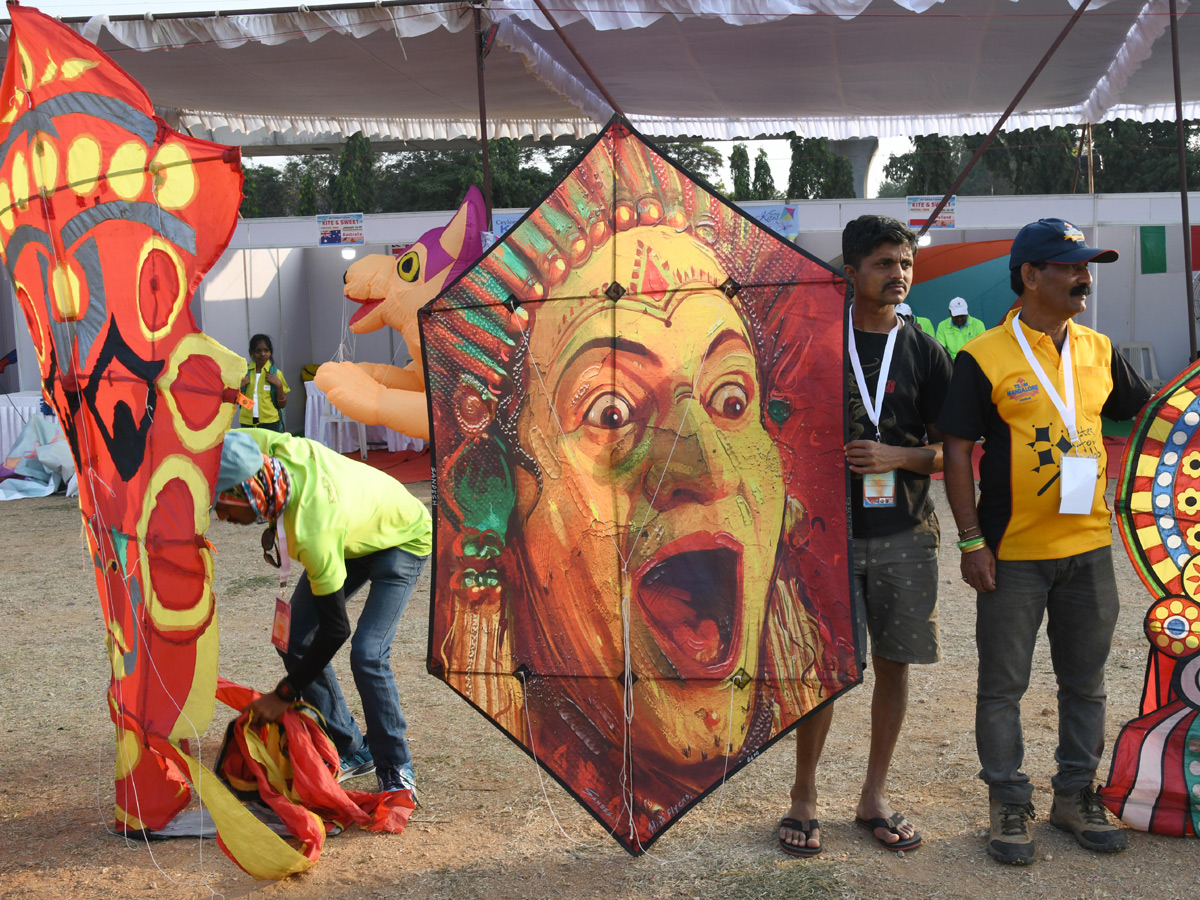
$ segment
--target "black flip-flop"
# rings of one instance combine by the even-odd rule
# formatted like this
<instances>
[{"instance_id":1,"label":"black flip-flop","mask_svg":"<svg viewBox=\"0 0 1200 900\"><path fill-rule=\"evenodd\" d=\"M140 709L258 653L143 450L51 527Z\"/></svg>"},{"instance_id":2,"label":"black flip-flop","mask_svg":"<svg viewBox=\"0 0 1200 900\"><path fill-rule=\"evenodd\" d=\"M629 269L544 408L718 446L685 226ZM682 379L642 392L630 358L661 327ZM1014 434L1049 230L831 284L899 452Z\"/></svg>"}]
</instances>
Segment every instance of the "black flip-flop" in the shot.
<instances>
[{"instance_id":1,"label":"black flip-flop","mask_svg":"<svg viewBox=\"0 0 1200 900\"><path fill-rule=\"evenodd\" d=\"M819 855L824 848L820 845L811 848L807 843L798 845L789 843L780 835L779 844L782 851L791 856L803 858L809 858ZM785 817L780 821L779 828L786 828L804 833L807 840L815 830L819 830L820 826L816 818L806 821Z\"/></svg>"},{"instance_id":2,"label":"black flip-flop","mask_svg":"<svg viewBox=\"0 0 1200 900\"><path fill-rule=\"evenodd\" d=\"M892 851L901 851L913 849L922 844L922 836L916 832L909 838L902 838L895 842L888 842L875 835L875 830L880 828L888 830L899 837L899 827L905 820L904 814L896 813L889 818L878 817L869 819L856 817L855 821L858 826L868 831L878 842L885 849Z\"/></svg>"}]
</instances>

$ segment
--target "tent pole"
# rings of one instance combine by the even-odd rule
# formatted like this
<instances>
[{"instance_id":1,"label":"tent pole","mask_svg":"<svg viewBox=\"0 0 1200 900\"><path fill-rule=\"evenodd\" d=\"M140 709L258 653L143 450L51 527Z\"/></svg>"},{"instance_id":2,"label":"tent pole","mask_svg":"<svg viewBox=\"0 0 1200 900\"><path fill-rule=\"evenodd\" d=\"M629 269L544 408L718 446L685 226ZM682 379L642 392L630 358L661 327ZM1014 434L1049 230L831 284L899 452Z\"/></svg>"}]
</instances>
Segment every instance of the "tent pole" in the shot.
<instances>
[{"instance_id":1,"label":"tent pole","mask_svg":"<svg viewBox=\"0 0 1200 900\"><path fill-rule=\"evenodd\" d=\"M1082 160L1087 126L1086 122L1080 132L1079 142L1076 150L1075 159L1074 174L1071 193L1075 195L1078 184L1080 169L1080 164Z\"/></svg>"},{"instance_id":2,"label":"tent pole","mask_svg":"<svg viewBox=\"0 0 1200 900\"><path fill-rule=\"evenodd\" d=\"M1178 161L1184 258L1184 271L1188 319L1189 361L1195 361L1197 357L1195 302L1192 279L1192 255L1186 157L1186 128L1182 110L1179 49L1178 36L1178 14L1175 0L1170 0L1169 5L1171 20L1171 41L1178 151Z\"/></svg>"},{"instance_id":3,"label":"tent pole","mask_svg":"<svg viewBox=\"0 0 1200 900\"><path fill-rule=\"evenodd\" d=\"M614 111L624 117L624 112L600 81L586 61L582 57L565 33L547 9L542 0L534 0L535 4L561 39L568 50L576 60ZM1090 0L1085 0L1085 4Z\"/></svg>"},{"instance_id":4,"label":"tent pole","mask_svg":"<svg viewBox=\"0 0 1200 900\"><path fill-rule=\"evenodd\" d=\"M474 6L473 11L477 68L477 83L480 123L480 137L482 160L483 188L486 216L486 227L489 233L492 229L492 200L491 177L487 131L484 72L484 34L482 30L480 6Z\"/></svg>"},{"instance_id":5,"label":"tent pole","mask_svg":"<svg viewBox=\"0 0 1200 900\"><path fill-rule=\"evenodd\" d=\"M1087 138L1088 152L1088 194L1095 194L1094 179L1094 152L1093 131L1091 122L1085 125Z\"/></svg>"},{"instance_id":6,"label":"tent pole","mask_svg":"<svg viewBox=\"0 0 1200 900\"><path fill-rule=\"evenodd\" d=\"M938 204L928 217L917 235L922 237L935 221L940 213L972 170L1033 83L1073 28L1079 18L1088 7L1091 0L1083 0L1068 22L1027 79L995 125Z\"/></svg>"}]
</instances>

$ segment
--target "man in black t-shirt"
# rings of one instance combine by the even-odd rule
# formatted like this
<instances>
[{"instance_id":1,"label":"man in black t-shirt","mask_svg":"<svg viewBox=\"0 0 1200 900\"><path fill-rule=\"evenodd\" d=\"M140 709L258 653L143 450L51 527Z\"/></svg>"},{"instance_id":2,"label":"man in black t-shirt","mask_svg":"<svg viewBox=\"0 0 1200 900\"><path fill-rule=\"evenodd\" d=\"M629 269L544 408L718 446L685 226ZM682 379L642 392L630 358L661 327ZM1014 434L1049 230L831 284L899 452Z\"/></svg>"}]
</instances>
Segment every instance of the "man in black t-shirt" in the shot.
<instances>
[{"instance_id":1,"label":"man in black t-shirt","mask_svg":"<svg viewBox=\"0 0 1200 900\"><path fill-rule=\"evenodd\" d=\"M909 663L935 663L940 656L936 621L938 524L931 502L929 475L942 469L940 434L933 427L948 388L953 366L937 340L896 316L895 307L905 299L911 284L917 236L899 220L881 216L863 216L849 223L843 231L843 268L854 290L848 333L849 438L844 450L851 475L853 589L860 650L864 655L869 630L875 679L867 772L856 810L856 821L888 850L911 850L922 840L910 822L892 809L885 792L887 775L906 712ZM833 715L830 703L801 722L797 730L797 763L790 808L779 827L780 848L792 856L814 856L821 852L820 829L816 816L816 770Z\"/></svg>"}]
</instances>

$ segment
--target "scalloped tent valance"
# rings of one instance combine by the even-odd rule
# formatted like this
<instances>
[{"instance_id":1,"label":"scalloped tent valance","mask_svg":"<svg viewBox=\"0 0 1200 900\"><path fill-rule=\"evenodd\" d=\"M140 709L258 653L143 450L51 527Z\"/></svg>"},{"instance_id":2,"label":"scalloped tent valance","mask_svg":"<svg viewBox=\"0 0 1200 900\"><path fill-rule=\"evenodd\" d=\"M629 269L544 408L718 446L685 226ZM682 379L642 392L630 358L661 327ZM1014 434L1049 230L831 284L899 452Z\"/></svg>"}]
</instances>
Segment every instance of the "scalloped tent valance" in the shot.
<instances>
[{"instance_id":1,"label":"scalloped tent valance","mask_svg":"<svg viewBox=\"0 0 1200 900\"><path fill-rule=\"evenodd\" d=\"M651 136L697 136L717 140L796 133L834 138L985 132L991 127L1074 10L1067 0L773 0L558 0L553 15L636 127ZM124 18L101 15L72 24L144 84L163 118L196 135L259 149L334 140L361 130L370 137L419 145L478 140L479 130L473 15L469 5L404 5L282 10L256 13ZM1167 0L1094 0L1005 127L1012 129L1128 118L1143 121L1174 118ZM495 41L485 64L489 136L540 139L579 139L597 132L612 112L531 0L513 0L484 7L484 23L496 25ZM1179 0L1182 60L1200 59L1200 19ZM1200 118L1200 71L1193 65L1183 70L1184 116Z\"/></svg>"}]
</instances>

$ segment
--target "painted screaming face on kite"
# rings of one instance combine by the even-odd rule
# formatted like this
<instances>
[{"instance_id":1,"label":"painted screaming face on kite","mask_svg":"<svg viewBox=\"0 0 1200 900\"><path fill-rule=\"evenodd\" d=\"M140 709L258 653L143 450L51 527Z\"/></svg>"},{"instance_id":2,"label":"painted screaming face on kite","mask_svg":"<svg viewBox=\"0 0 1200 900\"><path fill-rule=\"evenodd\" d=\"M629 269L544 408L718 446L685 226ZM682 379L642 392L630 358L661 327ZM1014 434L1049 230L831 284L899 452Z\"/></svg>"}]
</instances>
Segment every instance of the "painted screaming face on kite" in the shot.
<instances>
[{"instance_id":1,"label":"painted screaming face on kite","mask_svg":"<svg viewBox=\"0 0 1200 900\"><path fill-rule=\"evenodd\" d=\"M529 751L631 851L641 852L683 812L811 709L857 679L848 597L840 349L845 293L840 277L728 207L640 141L623 124L613 123L553 194L422 314L437 480L438 557L429 666Z\"/></svg>"},{"instance_id":2,"label":"painted screaming face on kite","mask_svg":"<svg viewBox=\"0 0 1200 900\"><path fill-rule=\"evenodd\" d=\"M595 286L599 295L533 311L527 360L534 383L519 420L518 437L542 473L542 490L520 490L516 509L524 524L526 554L533 571L548 573L544 589L532 589L514 632L523 659L536 672L564 671L586 678L605 677L624 668L624 622L613 597L628 597L630 663L645 681L640 751L668 768L686 764L690 757L719 756L723 740L739 752L759 705L730 703L729 679L751 678L759 669L772 572L784 516L781 454L763 427L755 346L735 303L718 289L726 279L715 259L689 235L656 225L627 232L632 254L616 261L620 281L643 289L614 306L600 291L614 262L607 254L593 257L562 284L568 296ZM595 684L577 679L567 689L581 710L594 703ZM619 699L602 697L601 707Z\"/></svg>"}]
</instances>

